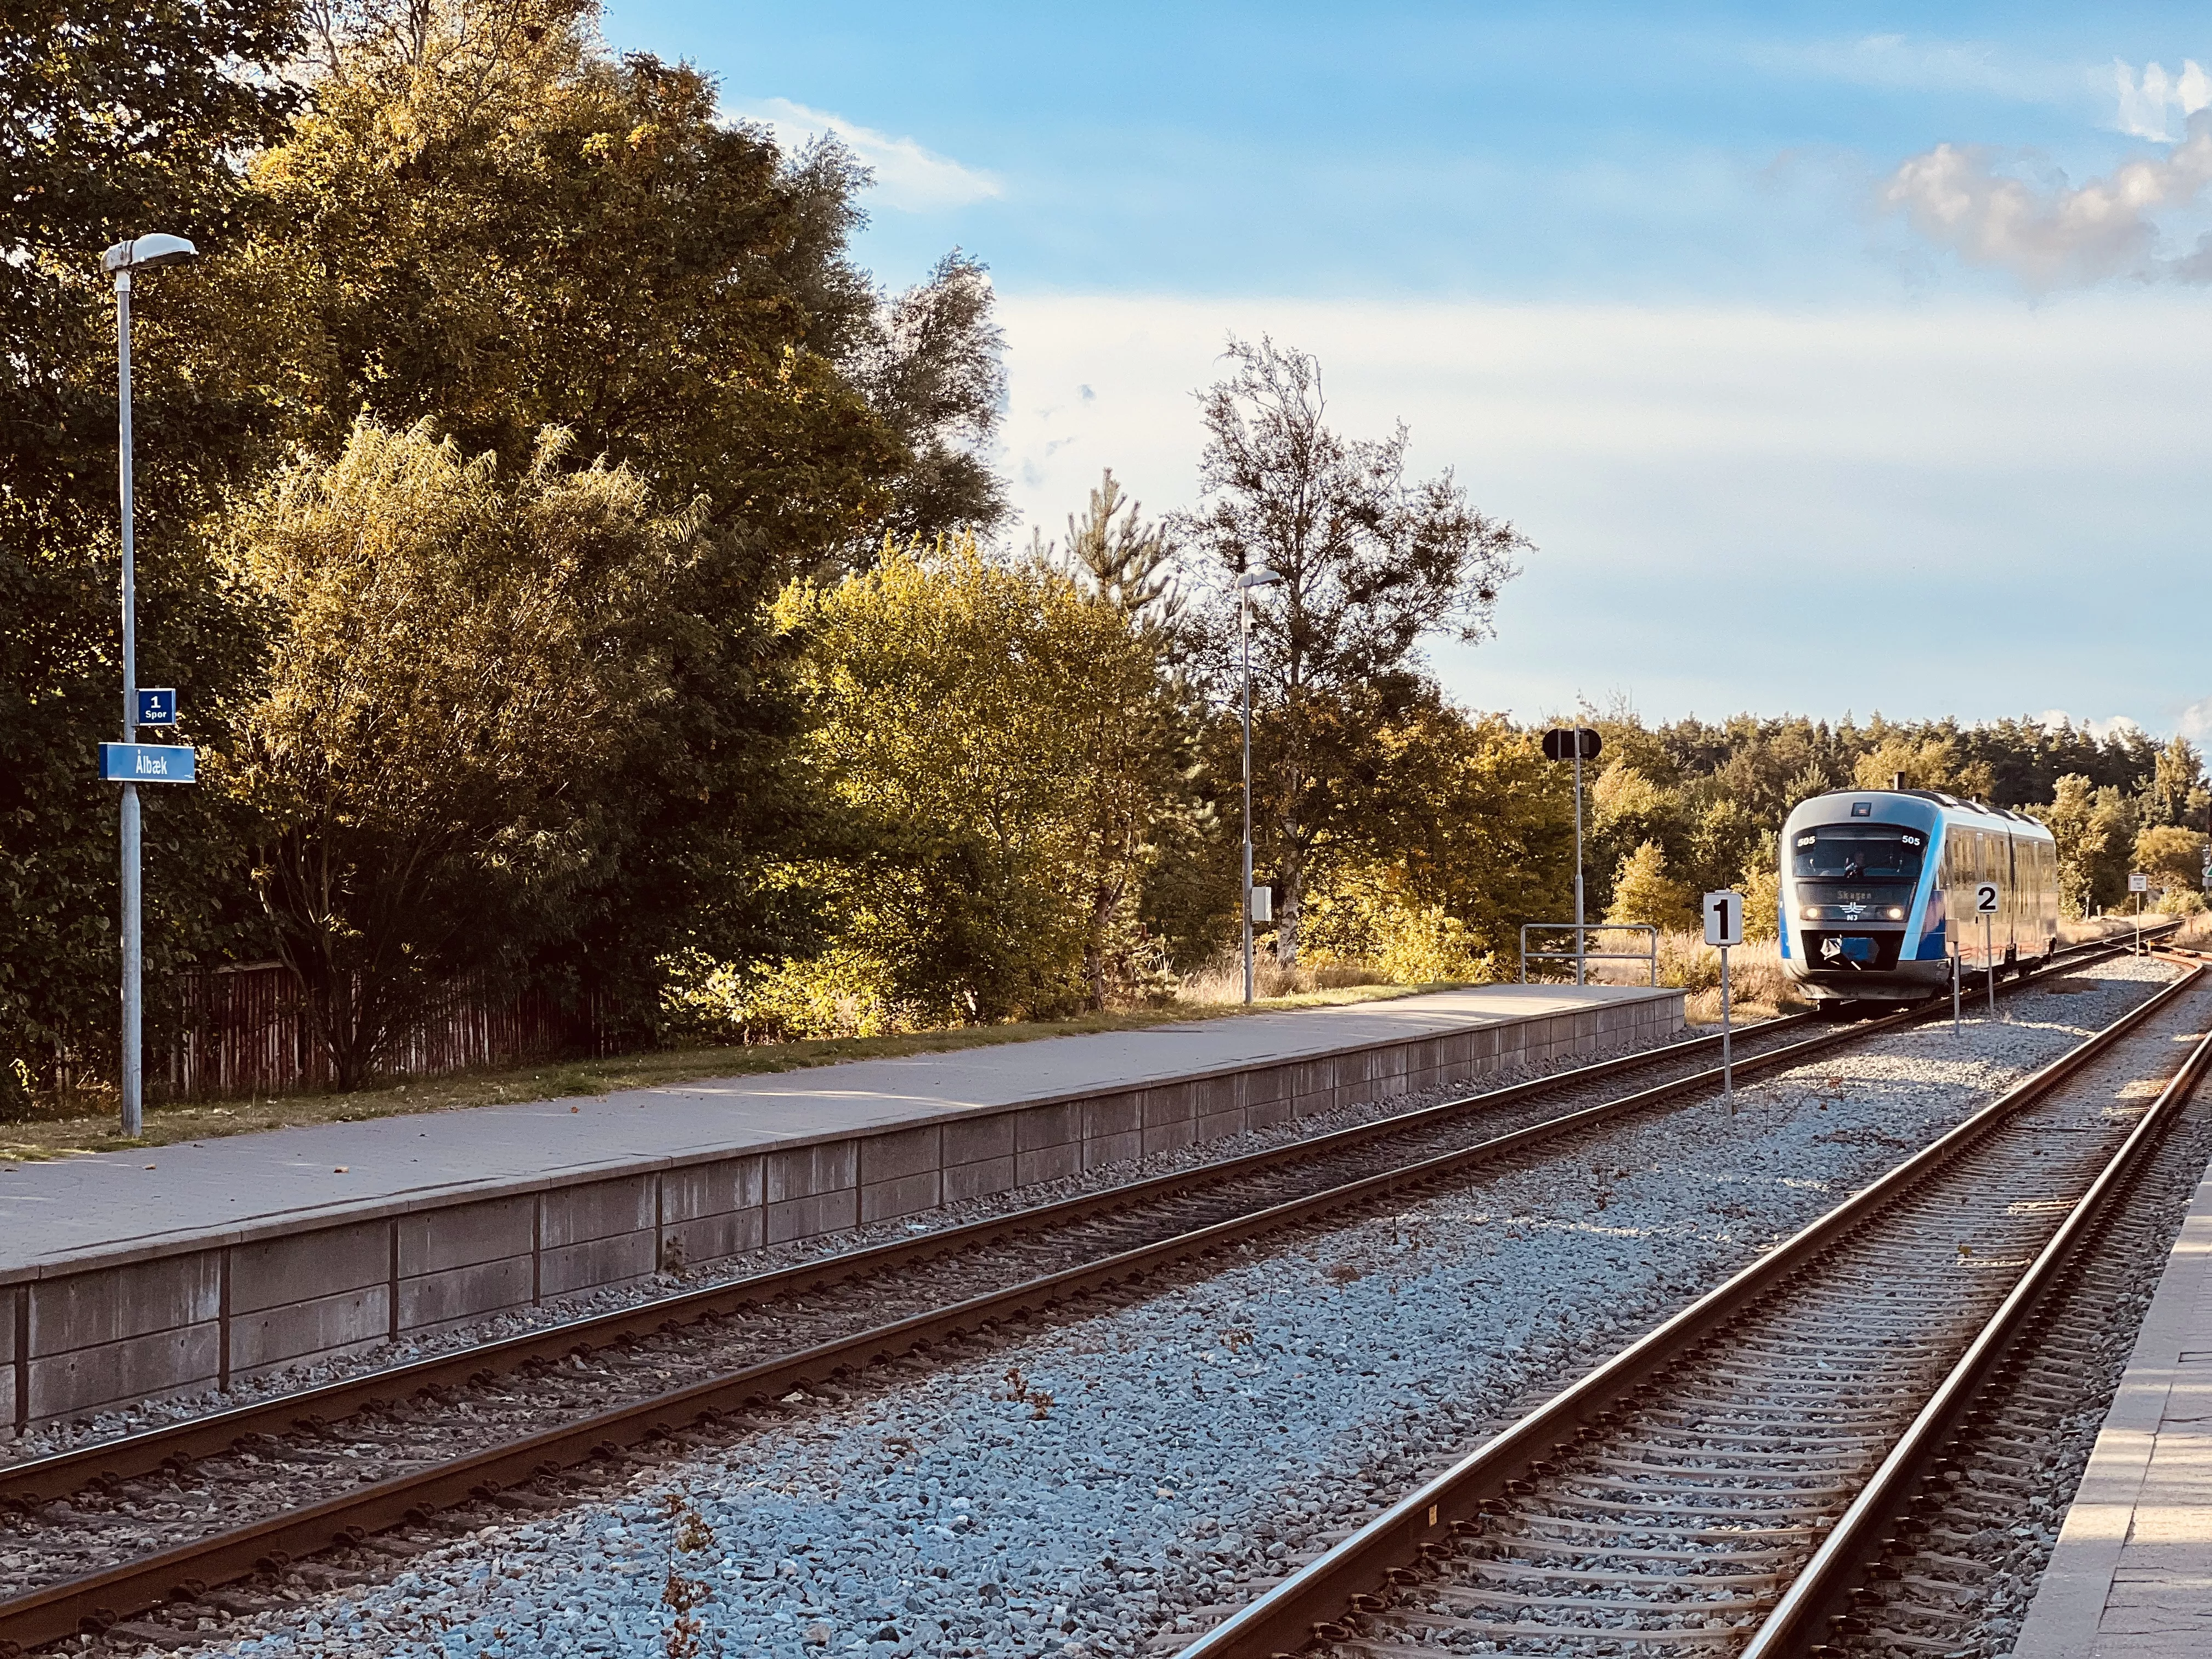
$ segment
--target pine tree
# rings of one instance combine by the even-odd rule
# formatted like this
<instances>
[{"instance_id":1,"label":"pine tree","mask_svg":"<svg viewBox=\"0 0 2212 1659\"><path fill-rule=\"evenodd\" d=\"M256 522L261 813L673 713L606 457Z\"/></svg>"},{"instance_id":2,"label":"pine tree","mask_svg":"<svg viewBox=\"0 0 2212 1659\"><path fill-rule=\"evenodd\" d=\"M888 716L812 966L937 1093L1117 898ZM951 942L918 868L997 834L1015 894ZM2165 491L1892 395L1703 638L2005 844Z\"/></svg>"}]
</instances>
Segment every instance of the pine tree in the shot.
<instances>
[{"instance_id":1,"label":"pine tree","mask_svg":"<svg viewBox=\"0 0 2212 1659\"><path fill-rule=\"evenodd\" d=\"M1171 629L1186 603L1175 566L1178 550L1164 523L1142 521L1140 503L1126 499L1109 467L1103 471L1100 486L1091 490L1084 518L1068 517L1068 544L1064 554L1033 537L1032 550L1045 560L1060 565L1091 592L1127 617L1150 629Z\"/></svg>"}]
</instances>

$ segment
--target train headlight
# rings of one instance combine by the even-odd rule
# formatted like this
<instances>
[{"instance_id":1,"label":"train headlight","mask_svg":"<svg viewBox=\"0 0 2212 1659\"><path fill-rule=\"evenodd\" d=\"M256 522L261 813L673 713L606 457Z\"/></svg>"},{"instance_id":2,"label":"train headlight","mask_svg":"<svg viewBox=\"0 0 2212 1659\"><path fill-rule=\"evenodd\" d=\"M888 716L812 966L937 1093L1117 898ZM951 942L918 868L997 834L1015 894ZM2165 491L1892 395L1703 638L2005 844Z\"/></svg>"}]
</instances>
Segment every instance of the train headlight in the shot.
<instances>
[{"instance_id":1,"label":"train headlight","mask_svg":"<svg viewBox=\"0 0 2212 1659\"><path fill-rule=\"evenodd\" d=\"M1820 919L1820 907L1810 905L1801 906L1801 920L1810 921L1816 921Z\"/></svg>"},{"instance_id":2,"label":"train headlight","mask_svg":"<svg viewBox=\"0 0 2212 1659\"><path fill-rule=\"evenodd\" d=\"M1890 907L1886 910L1885 915L1889 920L1900 921L1905 917L1905 910L1900 907Z\"/></svg>"}]
</instances>

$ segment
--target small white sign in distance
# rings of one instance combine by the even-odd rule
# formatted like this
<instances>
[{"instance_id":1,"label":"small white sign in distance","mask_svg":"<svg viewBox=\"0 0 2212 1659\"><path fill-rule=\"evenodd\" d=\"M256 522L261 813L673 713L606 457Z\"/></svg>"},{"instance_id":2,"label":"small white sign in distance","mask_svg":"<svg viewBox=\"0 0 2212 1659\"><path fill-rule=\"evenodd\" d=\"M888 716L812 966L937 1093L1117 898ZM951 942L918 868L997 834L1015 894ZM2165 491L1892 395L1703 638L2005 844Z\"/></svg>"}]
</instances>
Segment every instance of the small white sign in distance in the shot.
<instances>
[{"instance_id":1,"label":"small white sign in distance","mask_svg":"<svg viewBox=\"0 0 2212 1659\"><path fill-rule=\"evenodd\" d=\"M1974 909L1977 915L1995 915L2000 909L2001 891L1999 884L1994 882L1984 882L1976 884Z\"/></svg>"},{"instance_id":2,"label":"small white sign in distance","mask_svg":"<svg viewBox=\"0 0 2212 1659\"><path fill-rule=\"evenodd\" d=\"M1731 947L1743 944L1744 898L1731 890L1705 894L1703 902L1705 942L1710 945Z\"/></svg>"},{"instance_id":3,"label":"small white sign in distance","mask_svg":"<svg viewBox=\"0 0 2212 1659\"><path fill-rule=\"evenodd\" d=\"M2149 889L2149 878L2146 872L2131 872L2128 878L2128 890L2132 893L2146 893Z\"/></svg>"}]
</instances>

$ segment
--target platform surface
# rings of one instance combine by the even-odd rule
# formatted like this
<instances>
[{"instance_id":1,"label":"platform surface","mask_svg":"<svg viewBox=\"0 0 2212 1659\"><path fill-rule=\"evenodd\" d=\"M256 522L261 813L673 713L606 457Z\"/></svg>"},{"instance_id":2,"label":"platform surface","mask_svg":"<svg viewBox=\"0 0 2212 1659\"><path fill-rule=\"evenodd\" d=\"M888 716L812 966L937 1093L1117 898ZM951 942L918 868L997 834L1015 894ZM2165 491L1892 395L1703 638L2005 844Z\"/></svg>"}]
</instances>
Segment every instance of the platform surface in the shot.
<instances>
[{"instance_id":1,"label":"platform surface","mask_svg":"<svg viewBox=\"0 0 2212 1659\"><path fill-rule=\"evenodd\" d=\"M1124 1032L1068 1036L627 1091L315 1126L43 1163L0 1164L0 1272L48 1268L99 1250L167 1241L277 1218L337 1217L400 1200L635 1165L641 1160L782 1146L831 1136L917 1124L1084 1092L1127 1088L1680 993L1613 987L1490 986L1389 1000L1173 1024Z\"/></svg>"},{"instance_id":2,"label":"platform surface","mask_svg":"<svg viewBox=\"0 0 2212 1659\"><path fill-rule=\"evenodd\" d=\"M2212 1170L2197 1188L2014 1650L2021 1659L2201 1659L2212 1653Z\"/></svg>"}]
</instances>

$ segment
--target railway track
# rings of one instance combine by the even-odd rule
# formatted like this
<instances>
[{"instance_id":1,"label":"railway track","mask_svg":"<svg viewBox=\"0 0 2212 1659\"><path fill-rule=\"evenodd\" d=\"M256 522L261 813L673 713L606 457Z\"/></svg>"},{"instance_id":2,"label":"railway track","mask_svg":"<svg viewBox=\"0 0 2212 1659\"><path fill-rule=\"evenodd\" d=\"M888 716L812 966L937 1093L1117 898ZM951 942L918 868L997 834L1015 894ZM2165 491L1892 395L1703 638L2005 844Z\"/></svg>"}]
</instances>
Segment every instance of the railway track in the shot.
<instances>
[{"instance_id":1,"label":"railway track","mask_svg":"<svg viewBox=\"0 0 2212 1659\"><path fill-rule=\"evenodd\" d=\"M1004 1218L821 1261L0 1470L0 1541L26 1589L0 1602L0 1652L127 1624L132 1615L173 1599L222 1606L221 1585L461 1506L558 1507L579 1464L619 1465L647 1441L672 1442L692 1429L892 1356L960 1339L1364 1203L1419 1191L1716 1085L1707 1037ZM1772 1022L1739 1036L1739 1073L1778 1069L1920 1016L1906 1014L1805 1036L1802 1020ZM2117 942L2077 951L2076 960L2118 950Z\"/></svg>"},{"instance_id":2,"label":"railway track","mask_svg":"<svg viewBox=\"0 0 2212 1659\"><path fill-rule=\"evenodd\" d=\"M2012 1653L2069 1504L2075 1498L2195 1192L2212 1157L2212 1100L2199 1090L2154 1155L2135 1175L2124 1200L2106 1206L2094 1242L2079 1250L2014 1341L2004 1376L1992 1376L1940 1454L1949 1466L1942 1507L1927 1516L1928 1528L1883 1559L1888 1571L1863 1587L1851 1610L1867 1628L1830 1637L1852 1659L1878 1659L1897 1649L1925 1651L1929 1642L1960 1659L1989 1659Z\"/></svg>"},{"instance_id":3,"label":"railway track","mask_svg":"<svg viewBox=\"0 0 2212 1659\"><path fill-rule=\"evenodd\" d=\"M1947 1449L1957 1432L1988 1430L1983 1397L2036 1363L2026 1347L2057 1289L2084 1269L2085 1252L2110 1226L2212 1057L2212 969L2196 963L2176 981L1400 1501L1368 1525L1182 1649L1183 1659L1255 1659L1296 1653L1395 1659L1431 1653L1746 1656L1747 1659L1903 1649L1948 1653L1960 1610L1905 1580L1961 1469ZM2146 1109L2140 1084L2172 1073Z\"/></svg>"}]
</instances>

